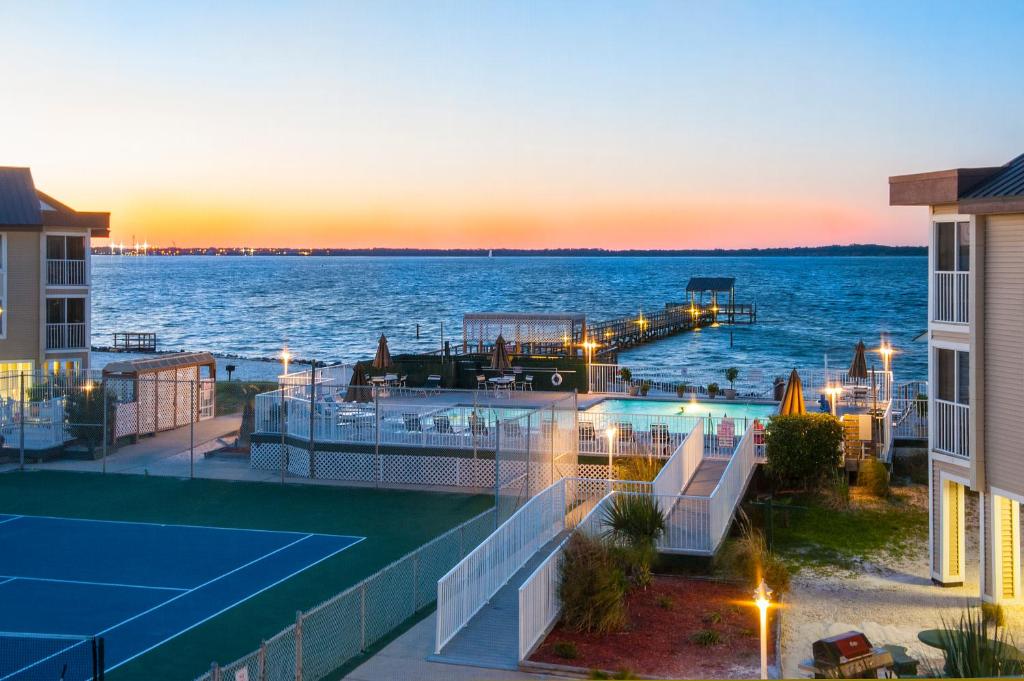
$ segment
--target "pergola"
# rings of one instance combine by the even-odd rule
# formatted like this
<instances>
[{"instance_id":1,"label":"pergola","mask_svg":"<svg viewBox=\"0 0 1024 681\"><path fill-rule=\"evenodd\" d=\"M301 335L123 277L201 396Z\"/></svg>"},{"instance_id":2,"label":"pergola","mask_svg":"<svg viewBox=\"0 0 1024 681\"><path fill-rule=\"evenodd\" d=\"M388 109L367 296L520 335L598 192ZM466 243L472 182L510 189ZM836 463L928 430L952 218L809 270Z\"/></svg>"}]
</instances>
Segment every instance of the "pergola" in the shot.
<instances>
[{"instance_id":1,"label":"pergola","mask_svg":"<svg viewBox=\"0 0 1024 681\"><path fill-rule=\"evenodd\" d=\"M586 337L586 315L579 313L532 313L491 312L465 314L463 321L463 352L486 352L500 334L516 353L550 353L569 354L574 339Z\"/></svg>"},{"instance_id":2,"label":"pergola","mask_svg":"<svg viewBox=\"0 0 1024 681\"><path fill-rule=\"evenodd\" d=\"M705 294L710 293L710 303L714 306L718 306L718 294L723 293L728 294L728 308L732 308L735 302L735 277L694 277L689 280L686 289L691 305L704 303Z\"/></svg>"}]
</instances>

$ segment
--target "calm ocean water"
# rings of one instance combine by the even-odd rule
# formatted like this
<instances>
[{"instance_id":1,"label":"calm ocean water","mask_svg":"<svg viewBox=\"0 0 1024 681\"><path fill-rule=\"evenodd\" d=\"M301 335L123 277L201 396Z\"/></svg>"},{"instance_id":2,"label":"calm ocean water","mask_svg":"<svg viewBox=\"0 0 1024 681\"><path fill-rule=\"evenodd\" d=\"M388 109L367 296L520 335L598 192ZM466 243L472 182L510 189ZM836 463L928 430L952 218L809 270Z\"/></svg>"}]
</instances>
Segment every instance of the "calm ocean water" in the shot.
<instances>
[{"instance_id":1,"label":"calm ocean water","mask_svg":"<svg viewBox=\"0 0 1024 681\"><path fill-rule=\"evenodd\" d=\"M347 361L372 357L379 333L387 333L393 352L429 350L439 348L442 322L446 339L461 343L462 313L480 311L585 312L591 320L658 310L665 302L685 300L684 288L690 276L735 276L738 301L758 303L758 323L752 326L719 327L681 335L624 352L622 361L682 366L761 368L770 372L793 366L821 367L826 353L832 366L849 364L855 342L862 338L871 348L886 333L900 352L893 363L899 381L926 377L926 343L911 341L927 327L927 257L581 258L151 257L94 256L93 345L110 345L114 331L156 331L161 349L207 350L250 356L274 356L286 343L297 356Z\"/></svg>"}]
</instances>

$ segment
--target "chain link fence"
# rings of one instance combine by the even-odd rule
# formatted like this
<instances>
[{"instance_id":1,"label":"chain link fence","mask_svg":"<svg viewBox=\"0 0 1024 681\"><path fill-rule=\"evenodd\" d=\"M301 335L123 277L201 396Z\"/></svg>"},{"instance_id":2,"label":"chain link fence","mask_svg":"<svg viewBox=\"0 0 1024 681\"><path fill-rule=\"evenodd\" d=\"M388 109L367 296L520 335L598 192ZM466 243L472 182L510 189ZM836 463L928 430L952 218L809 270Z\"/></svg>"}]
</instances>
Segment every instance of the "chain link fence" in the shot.
<instances>
[{"instance_id":1,"label":"chain link fence","mask_svg":"<svg viewBox=\"0 0 1024 681\"><path fill-rule=\"evenodd\" d=\"M494 530L497 509L491 508L434 539L339 594L307 611L297 613L296 622L261 644L256 650L229 664L222 666L216 663L196 681L235 681L242 678L251 681L317 681L367 651L436 600L438 580Z\"/></svg>"}]
</instances>

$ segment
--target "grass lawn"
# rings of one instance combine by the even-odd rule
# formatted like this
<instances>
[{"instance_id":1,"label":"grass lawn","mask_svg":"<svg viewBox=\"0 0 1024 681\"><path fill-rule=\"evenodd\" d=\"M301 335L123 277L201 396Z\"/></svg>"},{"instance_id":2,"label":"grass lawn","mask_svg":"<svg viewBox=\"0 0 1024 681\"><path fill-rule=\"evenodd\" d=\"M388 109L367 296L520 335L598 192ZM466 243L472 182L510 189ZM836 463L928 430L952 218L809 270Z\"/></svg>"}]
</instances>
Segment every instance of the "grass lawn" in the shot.
<instances>
[{"instance_id":1,"label":"grass lawn","mask_svg":"<svg viewBox=\"0 0 1024 681\"><path fill-rule=\"evenodd\" d=\"M245 404L244 388L251 385L256 387L259 393L277 390L277 383L273 382L231 380L233 381L217 381L215 385L216 411L216 416L239 413L243 411Z\"/></svg>"},{"instance_id":2,"label":"grass lawn","mask_svg":"<svg viewBox=\"0 0 1024 681\"><path fill-rule=\"evenodd\" d=\"M225 664L257 648L261 639L266 639L294 621L296 611L316 605L461 522L489 508L494 502L491 496L302 485L291 485L45 471L0 474L0 513L198 525L365 536L366 540L237 606L108 674L111 681L142 678L153 680L193 678L208 670L213 659Z\"/></svg>"},{"instance_id":3,"label":"grass lawn","mask_svg":"<svg viewBox=\"0 0 1024 681\"><path fill-rule=\"evenodd\" d=\"M776 511L774 531L774 550L795 569L803 566L848 568L859 560L868 560L884 555L898 559L912 556L926 547L928 531L927 489L920 486L893 487L889 499L876 499L863 494L856 488L852 488L850 509L829 508L816 494L792 499L793 506L802 506L807 510Z\"/></svg>"}]
</instances>

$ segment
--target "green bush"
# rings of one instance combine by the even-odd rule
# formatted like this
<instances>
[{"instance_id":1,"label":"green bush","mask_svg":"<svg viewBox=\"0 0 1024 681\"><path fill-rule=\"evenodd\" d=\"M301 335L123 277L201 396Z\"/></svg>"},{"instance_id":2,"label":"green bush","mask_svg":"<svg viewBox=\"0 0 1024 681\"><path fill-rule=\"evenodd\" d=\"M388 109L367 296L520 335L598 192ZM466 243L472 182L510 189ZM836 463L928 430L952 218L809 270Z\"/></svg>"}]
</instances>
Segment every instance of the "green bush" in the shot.
<instances>
[{"instance_id":1,"label":"green bush","mask_svg":"<svg viewBox=\"0 0 1024 681\"><path fill-rule=\"evenodd\" d=\"M784 562L768 550L763 534L751 525L746 516L741 514L736 518L741 530L739 536L725 542L713 559L713 564L716 571L732 578L741 579L754 588L763 577L770 588L780 595L788 591L790 584L790 570Z\"/></svg>"},{"instance_id":2,"label":"green bush","mask_svg":"<svg viewBox=\"0 0 1024 681\"><path fill-rule=\"evenodd\" d=\"M625 601L627 582L619 561L612 549L605 541L577 532L572 535L564 551L560 565L560 577L559 596L562 606L563 621L570 629L583 632L607 633L619 630L628 622Z\"/></svg>"},{"instance_id":3,"label":"green bush","mask_svg":"<svg viewBox=\"0 0 1024 681\"><path fill-rule=\"evenodd\" d=\"M766 471L777 483L786 486L815 487L829 476L841 463L840 447L843 440L843 431L840 422L830 414L805 414L801 415L778 415L771 418L766 428L765 437L767 462Z\"/></svg>"},{"instance_id":4,"label":"green bush","mask_svg":"<svg viewBox=\"0 0 1024 681\"><path fill-rule=\"evenodd\" d=\"M65 399L65 410L69 432L87 446L90 452L103 441L104 403L102 396L102 388L97 385L88 389L78 389L69 391ZM116 396L113 392L108 390L106 394L106 404L108 429L112 430L112 424L115 411Z\"/></svg>"},{"instance_id":5,"label":"green bush","mask_svg":"<svg viewBox=\"0 0 1024 681\"><path fill-rule=\"evenodd\" d=\"M572 641L559 641L554 644L552 650L555 655L560 658L569 660L576 659L578 656L577 646Z\"/></svg>"},{"instance_id":6,"label":"green bush","mask_svg":"<svg viewBox=\"0 0 1024 681\"><path fill-rule=\"evenodd\" d=\"M713 398L719 393L720 389L719 384L713 382L708 384L707 391L710 397Z\"/></svg>"},{"instance_id":7,"label":"green bush","mask_svg":"<svg viewBox=\"0 0 1024 681\"><path fill-rule=\"evenodd\" d=\"M647 396L652 385L651 381L647 380L642 380L639 387L640 389L640 394L643 396Z\"/></svg>"},{"instance_id":8,"label":"green bush","mask_svg":"<svg viewBox=\"0 0 1024 681\"><path fill-rule=\"evenodd\" d=\"M734 384L739 375L739 370L734 367L730 367L725 370L724 374L726 379L730 384L730 389L734 389Z\"/></svg>"},{"instance_id":9,"label":"green bush","mask_svg":"<svg viewBox=\"0 0 1024 681\"><path fill-rule=\"evenodd\" d=\"M709 625L714 624L719 624L722 620L722 616L720 612L716 611L711 611L702 615L702 622Z\"/></svg>"},{"instance_id":10,"label":"green bush","mask_svg":"<svg viewBox=\"0 0 1024 681\"><path fill-rule=\"evenodd\" d=\"M824 488L825 505L836 510L845 510L850 508L850 494L849 483L846 471L841 469L834 469L831 474Z\"/></svg>"},{"instance_id":11,"label":"green bush","mask_svg":"<svg viewBox=\"0 0 1024 681\"><path fill-rule=\"evenodd\" d=\"M720 644L724 642L722 635L717 631L710 629L703 629L692 634L689 638L690 642L702 646L711 646Z\"/></svg>"},{"instance_id":12,"label":"green bush","mask_svg":"<svg viewBox=\"0 0 1024 681\"><path fill-rule=\"evenodd\" d=\"M871 495L878 498L887 498L890 493L890 487L889 472L886 466L879 460L871 458L861 460L857 478L858 485Z\"/></svg>"},{"instance_id":13,"label":"green bush","mask_svg":"<svg viewBox=\"0 0 1024 681\"><path fill-rule=\"evenodd\" d=\"M652 456L628 456L619 458L615 463L616 474L619 480L641 481L652 482L661 470L664 464L663 460Z\"/></svg>"},{"instance_id":14,"label":"green bush","mask_svg":"<svg viewBox=\"0 0 1024 681\"><path fill-rule=\"evenodd\" d=\"M657 541L665 531L665 521L658 500L651 495L631 494L620 494L614 496L610 505L605 507L602 512L602 522L606 528L606 535L620 550L618 554L624 565L624 569L633 584L637 586L646 587L651 582L651 567L656 551Z\"/></svg>"},{"instance_id":15,"label":"green bush","mask_svg":"<svg viewBox=\"0 0 1024 681\"><path fill-rule=\"evenodd\" d=\"M663 595L658 597L657 602L658 607L665 610L673 610L675 607L675 603L674 599L667 595Z\"/></svg>"}]
</instances>

